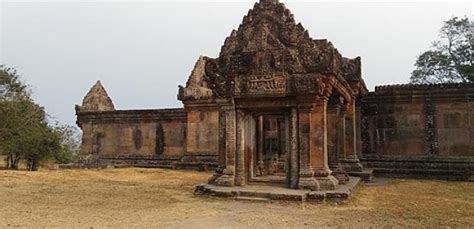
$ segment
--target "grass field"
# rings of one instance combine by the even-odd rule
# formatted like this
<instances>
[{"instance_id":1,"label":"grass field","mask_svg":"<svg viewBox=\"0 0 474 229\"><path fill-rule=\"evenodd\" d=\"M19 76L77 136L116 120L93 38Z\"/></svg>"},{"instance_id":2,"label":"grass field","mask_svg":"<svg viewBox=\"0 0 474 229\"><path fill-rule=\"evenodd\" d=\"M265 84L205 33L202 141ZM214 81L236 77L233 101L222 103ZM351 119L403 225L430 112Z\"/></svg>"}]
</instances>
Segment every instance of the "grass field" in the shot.
<instances>
[{"instance_id":1,"label":"grass field","mask_svg":"<svg viewBox=\"0 0 474 229\"><path fill-rule=\"evenodd\" d=\"M245 202L223 199L193 196L194 185L206 181L210 173L201 172L154 169L131 169L92 170L68 170L31 172L17 171L0 171L0 228L10 227L15 228L148 228L152 227L167 228L280 228L351 227L355 228L380 227L460 227L465 228L474 227L474 183L410 180L383 180L382 184L372 186L362 185L349 203L341 205L328 203L322 204L274 202Z\"/></svg>"}]
</instances>

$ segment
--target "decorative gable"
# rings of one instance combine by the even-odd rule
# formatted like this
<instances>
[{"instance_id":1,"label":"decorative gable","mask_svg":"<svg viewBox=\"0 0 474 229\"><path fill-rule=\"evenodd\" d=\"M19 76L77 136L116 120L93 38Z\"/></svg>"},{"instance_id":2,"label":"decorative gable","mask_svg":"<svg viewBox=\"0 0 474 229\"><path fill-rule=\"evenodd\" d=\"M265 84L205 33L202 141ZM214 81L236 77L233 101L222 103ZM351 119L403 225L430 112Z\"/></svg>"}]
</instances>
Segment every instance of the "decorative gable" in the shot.
<instances>
[{"instance_id":1,"label":"decorative gable","mask_svg":"<svg viewBox=\"0 0 474 229\"><path fill-rule=\"evenodd\" d=\"M82 106L79 106L75 109L79 112L86 112L109 111L113 111L116 109L115 108L112 101L105 90L99 79L93 87L92 87L84 98L82 104Z\"/></svg>"}]
</instances>

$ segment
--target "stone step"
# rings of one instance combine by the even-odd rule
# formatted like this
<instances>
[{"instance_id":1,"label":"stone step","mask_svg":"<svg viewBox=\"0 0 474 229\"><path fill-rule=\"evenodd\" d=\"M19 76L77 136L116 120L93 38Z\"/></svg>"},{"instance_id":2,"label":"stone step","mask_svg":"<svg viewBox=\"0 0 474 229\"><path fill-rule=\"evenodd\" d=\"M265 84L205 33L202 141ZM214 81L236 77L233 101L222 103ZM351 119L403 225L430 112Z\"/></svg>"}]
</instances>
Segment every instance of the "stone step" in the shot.
<instances>
[{"instance_id":1,"label":"stone step","mask_svg":"<svg viewBox=\"0 0 474 229\"><path fill-rule=\"evenodd\" d=\"M245 197L265 198L270 198L270 196L269 192L255 191L251 190L245 191L240 191L238 195L238 196Z\"/></svg>"},{"instance_id":2,"label":"stone step","mask_svg":"<svg viewBox=\"0 0 474 229\"><path fill-rule=\"evenodd\" d=\"M236 200L274 201L295 201L302 202L309 201L313 202L330 201L342 202L347 201L350 195L352 195L356 187L362 180L358 177L350 177L350 180L346 184L338 186L337 190L327 191L319 191L303 190L286 188L264 185L252 185L228 187L218 186L207 184L201 184L196 186L195 193L197 195L207 195L217 197L223 197L232 198Z\"/></svg>"},{"instance_id":3,"label":"stone step","mask_svg":"<svg viewBox=\"0 0 474 229\"><path fill-rule=\"evenodd\" d=\"M371 182L373 178L373 173L374 169L370 168L362 168L364 169L360 172L349 172L348 174L351 176L360 177L362 181L367 182Z\"/></svg>"},{"instance_id":4,"label":"stone step","mask_svg":"<svg viewBox=\"0 0 474 229\"><path fill-rule=\"evenodd\" d=\"M270 200L269 198L259 197L242 196L237 196L236 199L237 200L249 201L256 202L269 202Z\"/></svg>"}]
</instances>

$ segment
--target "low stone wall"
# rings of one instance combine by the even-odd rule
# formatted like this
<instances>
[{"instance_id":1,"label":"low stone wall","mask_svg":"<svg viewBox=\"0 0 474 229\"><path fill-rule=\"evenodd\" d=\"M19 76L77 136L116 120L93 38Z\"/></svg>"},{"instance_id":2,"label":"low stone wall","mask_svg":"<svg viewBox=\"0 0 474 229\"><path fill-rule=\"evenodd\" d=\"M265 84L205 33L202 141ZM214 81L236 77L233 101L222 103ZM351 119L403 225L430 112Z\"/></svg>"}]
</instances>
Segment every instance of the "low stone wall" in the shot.
<instances>
[{"instance_id":1,"label":"low stone wall","mask_svg":"<svg viewBox=\"0 0 474 229\"><path fill-rule=\"evenodd\" d=\"M157 110L121 110L90 112L77 112L77 122L83 131L82 154L86 159L73 166L83 168L104 168L104 166L125 167L131 166L138 167L172 168L181 169L210 170L217 168L217 144L215 138L217 138L217 126L207 119L217 122L217 118L212 115L216 112L201 112L196 115L187 115L184 109L161 109ZM191 125L188 122L197 119L202 120L199 126Z\"/></svg>"},{"instance_id":2,"label":"low stone wall","mask_svg":"<svg viewBox=\"0 0 474 229\"><path fill-rule=\"evenodd\" d=\"M124 110L93 112L81 112L77 113L77 122L83 131L81 151L83 155L117 155L168 156L180 156L184 155L186 142L186 114L183 109L163 109L159 110Z\"/></svg>"},{"instance_id":3,"label":"low stone wall","mask_svg":"<svg viewBox=\"0 0 474 229\"><path fill-rule=\"evenodd\" d=\"M360 125L361 129L361 157L366 166L374 168L374 173L379 175L403 177L436 178L463 180L469 180L473 173L474 161L474 84L439 84L437 85L404 85L382 86L378 87L362 100Z\"/></svg>"}]
</instances>

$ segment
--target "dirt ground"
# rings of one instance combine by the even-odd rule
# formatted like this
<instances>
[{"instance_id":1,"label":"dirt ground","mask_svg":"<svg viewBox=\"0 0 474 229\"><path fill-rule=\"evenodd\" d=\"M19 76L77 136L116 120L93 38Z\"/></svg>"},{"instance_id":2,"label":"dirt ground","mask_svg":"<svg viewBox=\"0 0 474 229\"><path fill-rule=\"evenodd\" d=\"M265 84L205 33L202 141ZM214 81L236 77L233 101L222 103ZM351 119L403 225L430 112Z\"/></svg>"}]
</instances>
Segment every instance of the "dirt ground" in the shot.
<instances>
[{"instance_id":1,"label":"dirt ground","mask_svg":"<svg viewBox=\"0 0 474 229\"><path fill-rule=\"evenodd\" d=\"M362 185L349 203L338 205L331 203L322 204L274 202L251 202L205 197L193 196L194 185L206 181L210 173L203 172L132 168L128 169L93 170L70 170L30 172L18 171L0 171L0 227L55 228L193 228L292 228L339 227L344 228L391 227L460 227L465 228L474 227L474 183L437 181L403 180L384 180L378 185Z\"/></svg>"}]
</instances>

